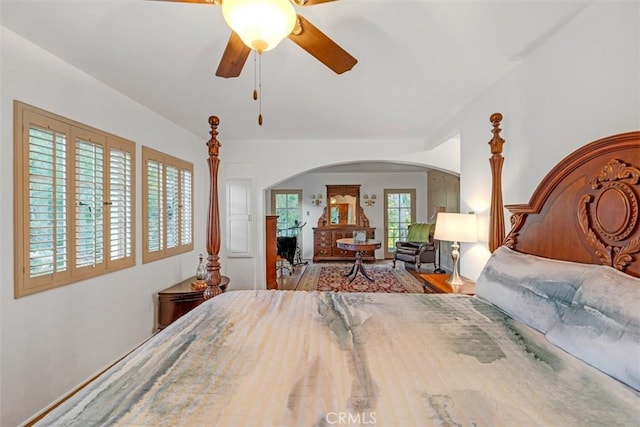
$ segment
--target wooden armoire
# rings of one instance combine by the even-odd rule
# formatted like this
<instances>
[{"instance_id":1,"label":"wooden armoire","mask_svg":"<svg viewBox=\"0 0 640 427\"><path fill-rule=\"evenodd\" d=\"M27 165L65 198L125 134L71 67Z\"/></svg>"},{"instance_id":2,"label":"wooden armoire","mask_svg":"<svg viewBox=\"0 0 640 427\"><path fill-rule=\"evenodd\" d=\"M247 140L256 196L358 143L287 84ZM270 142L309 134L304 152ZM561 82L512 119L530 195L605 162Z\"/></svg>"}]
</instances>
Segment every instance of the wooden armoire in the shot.
<instances>
[{"instance_id":1,"label":"wooden armoire","mask_svg":"<svg viewBox=\"0 0 640 427\"><path fill-rule=\"evenodd\" d=\"M278 215L266 215L265 239L266 275L266 289L278 289L277 278L277 223Z\"/></svg>"}]
</instances>

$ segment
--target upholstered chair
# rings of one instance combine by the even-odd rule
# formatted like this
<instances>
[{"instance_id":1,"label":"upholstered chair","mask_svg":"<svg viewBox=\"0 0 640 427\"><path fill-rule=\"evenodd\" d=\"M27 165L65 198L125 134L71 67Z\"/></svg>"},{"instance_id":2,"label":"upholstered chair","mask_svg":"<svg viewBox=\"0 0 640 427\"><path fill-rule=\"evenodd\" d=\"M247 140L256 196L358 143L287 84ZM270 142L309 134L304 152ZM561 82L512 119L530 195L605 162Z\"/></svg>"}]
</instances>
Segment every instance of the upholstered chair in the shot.
<instances>
[{"instance_id":1,"label":"upholstered chair","mask_svg":"<svg viewBox=\"0 0 640 427\"><path fill-rule=\"evenodd\" d=\"M409 225L407 235L406 241L397 241L393 261L393 266L395 269L396 259L405 262L405 267L414 268L419 272L422 263L433 263L435 268L435 263L436 245L433 239L433 235L435 228L435 224L431 223L417 223Z\"/></svg>"}]
</instances>

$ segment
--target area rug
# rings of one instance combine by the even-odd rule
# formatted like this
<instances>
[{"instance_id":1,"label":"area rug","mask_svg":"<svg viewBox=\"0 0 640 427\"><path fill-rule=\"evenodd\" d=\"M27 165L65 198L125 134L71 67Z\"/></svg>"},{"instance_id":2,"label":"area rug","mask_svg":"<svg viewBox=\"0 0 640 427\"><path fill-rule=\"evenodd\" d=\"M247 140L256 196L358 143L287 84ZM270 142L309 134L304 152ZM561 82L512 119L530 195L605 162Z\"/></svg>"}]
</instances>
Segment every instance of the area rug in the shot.
<instances>
[{"instance_id":1,"label":"area rug","mask_svg":"<svg viewBox=\"0 0 640 427\"><path fill-rule=\"evenodd\" d=\"M364 267L368 275L375 281L369 282L360 272L351 283L344 275L351 270L352 263L319 263L308 266L296 289L310 291L357 292L411 293L424 293L422 283L402 267L394 268L388 264L365 264Z\"/></svg>"}]
</instances>

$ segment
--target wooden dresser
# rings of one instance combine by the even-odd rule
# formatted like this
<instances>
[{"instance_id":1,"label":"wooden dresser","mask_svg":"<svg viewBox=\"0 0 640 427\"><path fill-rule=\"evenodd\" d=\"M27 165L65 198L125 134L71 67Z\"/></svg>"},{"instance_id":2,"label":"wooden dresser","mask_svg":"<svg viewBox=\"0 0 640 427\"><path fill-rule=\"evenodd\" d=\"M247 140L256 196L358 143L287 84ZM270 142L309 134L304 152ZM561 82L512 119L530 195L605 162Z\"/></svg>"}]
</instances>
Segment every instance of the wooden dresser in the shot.
<instances>
[{"instance_id":1,"label":"wooden dresser","mask_svg":"<svg viewBox=\"0 0 640 427\"><path fill-rule=\"evenodd\" d=\"M366 231L368 239L375 239L375 228L371 227L349 226L340 226L334 225L325 227L317 227L313 228L314 238L314 251L313 262L324 261L333 261L344 260L351 261L355 259L355 252L338 248L336 241L343 238L352 238L354 231L361 230ZM375 252L372 250L362 252L362 259L366 261L375 261Z\"/></svg>"},{"instance_id":2,"label":"wooden dresser","mask_svg":"<svg viewBox=\"0 0 640 427\"><path fill-rule=\"evenodd\" d=\"M317 227L313 228L314 242L313 262L324 261L355 261L355 252L337 247L336 240L346 238L353 238L354 231L365 231L367 239L375 239L375 227L370 227L368 219L360 203L360 185L352 184L345 185L327 185L327 199L328 206L324 207L322 214L318 220ZM362 251L362 261L375 261L375 250Z\"/></svg>"},{"instance_id":3,"label":"wooden dresser","mask_svg":"<svg viewBox=\"0 0 640 427\"><path fill-rule=\"evenodd\" d=\"M158 293L158 329L163 329L185 314L204 302L203 290L195 291L191 289L191 282L195 280L195 277L191 277ZM222 280L220 286L224 293L230 280L227 276L222 276Z\"/></svg>"}]
</instances>

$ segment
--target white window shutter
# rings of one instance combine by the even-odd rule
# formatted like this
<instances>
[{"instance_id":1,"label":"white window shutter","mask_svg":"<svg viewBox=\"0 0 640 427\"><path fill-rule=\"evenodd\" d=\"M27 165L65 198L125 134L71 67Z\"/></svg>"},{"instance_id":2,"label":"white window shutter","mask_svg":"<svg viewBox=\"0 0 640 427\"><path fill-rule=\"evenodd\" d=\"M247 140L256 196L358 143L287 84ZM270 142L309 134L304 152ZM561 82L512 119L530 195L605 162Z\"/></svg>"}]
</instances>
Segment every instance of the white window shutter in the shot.
<instances>
[{"instance_id":1,"label":"white window shutter","mask_svg":"<svg viewBox=\"0 0 640 427\"><path fill-rule=\"evenodd\" d=\"M66 146L66 135L55 131L34 126L28 129L28 146L29 166L26 170L28 182L28 198L25 198L25 211L29 212L27 253L23 256L28 262L25 271L30 279L41 277L40 282L52 280L58 275L68 272L68 249L69 245L66 209L68 204Z\"/></svg>"},{"instance_id":2,"label":"white window shutter","mask_svg":"<svg viewBox=\"0 0 640 427\"><path fill-rule=\"evenodd\" d=\"M252 181L249 179L233 179L227 181L227 240L227 256L231 257L244 258L252 257L254 244L253 239L254 231L252 217L252 208L251 197Z\"/></svg>"},{"instance_id":3,"label":"white window shutter","mask_svg":"<svg viewBox=\"0 0 640 427\"><path fill-rule=\"evenodd\" d=\"M75 148L75 187L76 207L75 211L76 253L75 265L76 269L89 268L94 268L105 263L104 242L104 211L103 207L104 197L104 150L102 144L79 138L77 138Z\"/></svg>"},{"instance_id":4,"label":"white window shutter","mask_svg":"<svg viewBox=\"0 0 640 427\"><path fill-rule=\"evenodd\" d=\"M111 147L109 157L109 251L109 261L124 260L133 257L133 207L132 178L132 156L129 152Z\"/></svg>"},{"instance_id":5,"label":"white window shutter","mask_svg":"<svg viewBox=\"0 0 640 427\"><path fill-rule=\"evenodd\" d=\"M142 213L147 216L148 235L145 249L149 252L156 252L164 250L165 246L164 237L164 192L163 179L164 165L157 161L150 159L146 163L147 189L147 197L148 203L147 212Z\"/></svg>"},{"instance_id":6,"label":"white window shutter","mask_svg":"<svg viewBox=\"0 0 640 427\"><path fill-rule=\"evenodd\" d=\"M180 243L179 228L179 175L178 168L174 166L168 165L165 167L166 181L165 179L166 190L166 198L165 202L166 210L166 248L174 248L178 247Z\"/></svg>"},{"instance_id":7,"label":"white window shutter","mask_svg":"<svg viewBox=\"0 0 640 427\"><path fill-rule=\"evenodd\" d=\"M193 194L193 186L192 171L187 169L182 169L180 175L181 179L180 186L181 191L180 202L181 244L182 245L193 244L193 208L192 204Z\"/></svg>"}]
</instances>

